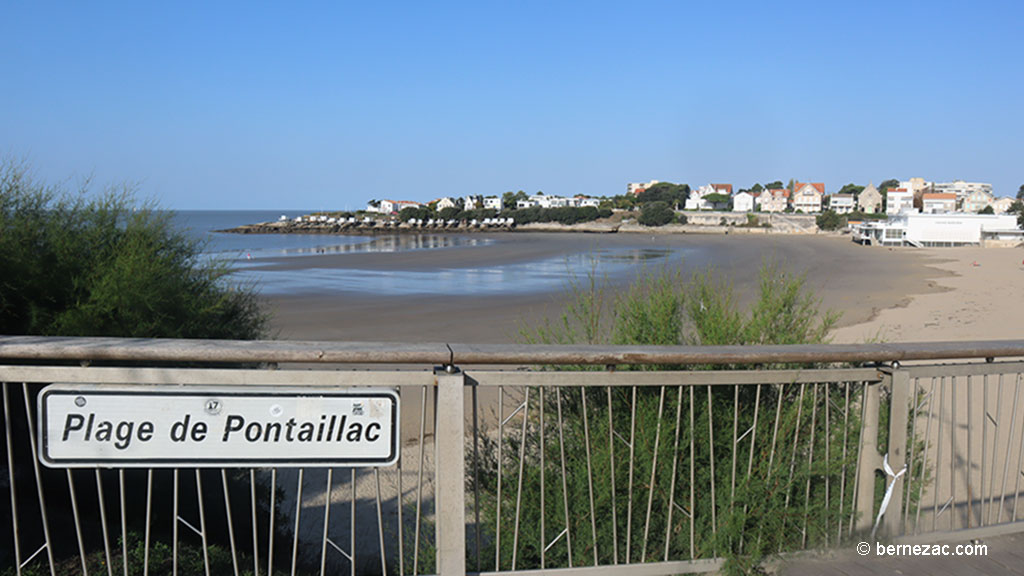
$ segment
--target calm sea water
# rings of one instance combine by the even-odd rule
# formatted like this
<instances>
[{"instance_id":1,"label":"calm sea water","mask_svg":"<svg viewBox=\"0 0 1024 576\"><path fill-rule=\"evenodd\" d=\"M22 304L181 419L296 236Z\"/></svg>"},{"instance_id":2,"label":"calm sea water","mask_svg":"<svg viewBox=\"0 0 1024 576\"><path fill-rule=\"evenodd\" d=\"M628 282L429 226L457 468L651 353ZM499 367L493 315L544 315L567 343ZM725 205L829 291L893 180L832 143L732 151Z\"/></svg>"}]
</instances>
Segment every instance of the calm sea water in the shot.
<instances>
[{"instance_id":1,"label":"calm sea water","mask_svg":"<svg viewBox=\"0 0 1024 576\"><path fill-rule=\"evenodd\" d=\"M340 254L364 252L389 252L419 250L441 250L456 246L487 246L496 240L466 235L452 234L373 236L351 236L312 234L270 234L248 235L219 233L215 231L253 223L279 220L282 215L290 218L311 212L299 210L265 211L181 211L174 214L178 225L206 242L206 256L230 262L234 270L233 279L242 282L256 281L262 294L275 295L318 293L351 293L401 296L419 294L450 295L494 295L539 292L555 292L565 289L572 279L585 279L589 273L613 281L632 277L644 266L681 259L687 250L655 247L622 247L589 251L558 257L506 264L498 262L482 267L463 267L432 270L375 270L354 268L312 267L289 271L263 269L266 259L322 253Z\"/></svg>"}]
</instances>

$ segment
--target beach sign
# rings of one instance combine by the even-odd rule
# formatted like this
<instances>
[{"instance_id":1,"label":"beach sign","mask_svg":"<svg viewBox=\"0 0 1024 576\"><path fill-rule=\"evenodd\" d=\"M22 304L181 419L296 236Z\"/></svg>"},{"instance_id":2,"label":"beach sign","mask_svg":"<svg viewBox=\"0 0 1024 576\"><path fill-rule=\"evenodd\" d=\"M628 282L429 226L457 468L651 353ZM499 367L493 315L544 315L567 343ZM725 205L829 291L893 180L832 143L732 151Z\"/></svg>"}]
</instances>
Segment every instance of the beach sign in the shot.
<instances>
[{"instance_id":1,"label":"beach sign","mask_svg":"<svg viewBox=\"0 0 1024 576\"><path fill-rule=\"evenodd\" d=\"M55 468L112 467L176 468L181 467L373 467L394 465L399 455L399 394L393 389L289 389L262 387L134 386L95 384L53 384L43 389L38 398L39 458L44 465Z\"/></svg>"}]
</instances>

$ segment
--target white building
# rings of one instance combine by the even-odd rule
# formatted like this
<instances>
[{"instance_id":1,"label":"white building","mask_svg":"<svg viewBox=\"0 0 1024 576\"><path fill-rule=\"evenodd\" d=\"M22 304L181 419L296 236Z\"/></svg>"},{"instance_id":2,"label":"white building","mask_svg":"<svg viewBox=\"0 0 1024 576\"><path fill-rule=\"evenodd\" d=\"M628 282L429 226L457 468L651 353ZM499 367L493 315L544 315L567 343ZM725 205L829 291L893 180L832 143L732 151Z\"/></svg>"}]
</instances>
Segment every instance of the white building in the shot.
<instances>
[{"instance_id":1,"label":"white building","mask_svg":"<svg viewBox=\"0 0 1024 576\"><path fill-rule=\"evenodd\" d=\"M992 185L988 183L974 182L968 182L961 180L943 183L935 183L933 186L933 192L950 193L956 194L959 203L962 204L966 197L975 192L985 192L992 196L993 192Z\"/></svg>"},{"instance_id":2,"label":"white building","mask_svg":"<svg viewBox=\"0 0 1024 576\"><path fill-rule=\"evenodd\" d=\"M926 181L922 178L916 177L906 181L901 181L898 187L905 190L916 196L927 192L931 192L934 187L934 183Z\"/></svg>"},{"instance_id":3,"label":"white building","mask_svg":"<svg viewBox=\"0 0 1024 576\"><path fill-rule=\"evenodd\" d=\"M634 196L638 195L661 181L656 180L652 180L647 183L627 183L627 193Z\"/></svg>"},{"instance_id":4,"label":"white building","mask_svg":"<svg viewBox=\"0 0 1024 576\"><path fill-rule=\"evenodd\" d=\"M480 204L478 196L466 196L463 200L463 210L474 210L478 208Z\"/></svg>"},{"instance_id":5,"label":"white building","mask_svg":"<svg viewBox=\"0 0 1024 576\"><path fill-rule=\"evenodd\" d=\"M744 191L737 194L733 197L733 212L752 212L754 209L755 197L749 192Z\"/></svg>"},{"instance_id":6,"label":"white building","mask_svg":"<svg viewBox=\"0 0 1024 576\"><path fill-rule=\"evenodd\" d=\"M581 207L591 207L598 208L600 204L600 199L579 195L574 198L576 206Z\"/></svg>"},{"instance_id":7,"label":"white building","mask_svg":"<svg viewBox=\"0 0 1024 576\"><path fill-rule=\"evenodd\" d=\"M922 196L922 212L926 214L936 214L951 213L956 211L956 195L951 193L924 193Z\"/></svg>"},{"instance_id":8,"label":"white building","mask_svg":"<svg viewBox=\"0 0 1024 576\"><path fill-rule=\"evenodd\" d=\"M732 184L715 184L711 183L700 187L691 191L684 205L684 210L719 210L727 208L727 202L723 202L713 203L706 200L706 197L713 194L730 197L732 196Z\"/></svg>"},{"instance_id":9,"label":"white building","mask_svg":"<svg viewBox=\"0 0 1024 576\"><path fill-rule=\"evenodd\" d=\"M442 210L448 208L452 208L456 207L456 203L454 199L450 197L443 197L437 201L437 205L436 206L437 210Z\"/></svg>"},{"instance_id":10,"label":"white building","mask_svg":"<svg viewBox=\"0 0 1024 576\"><path fill-rule=\"evenodd\" d=\"M502 197L498 196L493 196L484 198L483 203L484 208L498 211L502 211L504 207Z\"/></svg>"},{"instance_id":11,"label":"white building","mask_svg":"<svg viewBox=\"0 0 1024 576\"><path fill-rule=\"evenodd\" d=\"M829 197L829 209L839 214L847 214L851 213L855 210L856 204L855 199L853 194L834 194Z\"/></svg>"},{"instance_id":12,"label":"white building","mask_svg":"<svg viewBox=\"0 0 1024 576\"><path fill-rule=\"evenodd\" d=\"M917 247L979 245L987 238L1000 239L1020 237L1021 233L1017 226L1016 217L1012 215L946 214L927 214L906 213L891 217L886 222L865 222L854 228L853 240L863 244L890 246L901 246L908 245Z\"/></svg>"},{"instance_id":13,"label":"white building","mask_svg":"<svg viewBox=\"0 0 1024 576\"><path fill-rule=\"evenodd\" d=\"M903 188L897 189L888 189L886 196L886 214L895 215L907 212L911 212L914 210L913 203L913 193Z\"/></svg>"}]
</instances>

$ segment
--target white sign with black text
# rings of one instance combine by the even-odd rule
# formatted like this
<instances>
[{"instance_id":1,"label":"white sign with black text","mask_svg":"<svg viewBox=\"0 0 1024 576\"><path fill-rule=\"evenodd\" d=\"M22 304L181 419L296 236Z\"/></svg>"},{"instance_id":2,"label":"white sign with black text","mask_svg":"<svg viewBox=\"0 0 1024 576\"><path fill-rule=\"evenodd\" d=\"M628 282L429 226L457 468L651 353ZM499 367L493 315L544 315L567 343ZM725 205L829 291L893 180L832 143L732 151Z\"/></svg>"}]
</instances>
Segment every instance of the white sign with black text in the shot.
<instances>
[{"instance_id":1,"label":"white sign with black text","mask_svg":"<svg viewBox=\"0 0 1024 576\"><path fill-rule=\"evenodd\" d=\"M126 386L97 384L55 384L44 388L38 399L39 418L40 460L49 467L228 467L299 466L304 467L387 466L396 462L399 455L399 397L397 391L385 389L288 389L259 387Z\"/></svg>"}]
</instances>

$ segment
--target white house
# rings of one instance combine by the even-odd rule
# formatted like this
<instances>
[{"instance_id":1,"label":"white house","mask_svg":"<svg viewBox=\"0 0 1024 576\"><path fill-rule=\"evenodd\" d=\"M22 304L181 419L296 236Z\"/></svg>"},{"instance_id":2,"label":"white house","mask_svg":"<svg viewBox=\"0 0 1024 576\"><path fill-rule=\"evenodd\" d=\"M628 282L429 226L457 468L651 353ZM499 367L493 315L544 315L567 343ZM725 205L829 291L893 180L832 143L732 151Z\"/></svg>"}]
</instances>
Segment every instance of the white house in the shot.
<instances>
[{"instance_id":1,"label":"white house","mask_svg":"<svg viewBox=\"0 0 1024 576\"><path fill-rule=\"evenodd\" d=\"M454 199L450 197L443 197L437 201L437 205L436 206L437 210L442 210L448 208L452 208L456 207L456 203Z\"/></svg>"},{"instance_id":2,"label":"white house","mask_svg":"<svg viewBox=\"0 0 1024 576\"><path fill-rule=\"evenodd\" d=\"M886 196L886 214L893 215L900 214L906 212L911 212L914 210L913 203L913 193L903 188L888 189Z\"/></svg>"},{"instance_id":3,"label":"white house","mask_svg":"<svg viewBox=\"0 0 1024 576\"><path fill-rule=\"evenodd\" d=\"M824 195L825 189L824 183L801 183L797 182L794 186L794 191L792 199L792 204L795 211L800 211L804 213L820 213L822 210L822 200Z\"/></svg>"},{"instance_id":4,"label":"white house","mask_svg":"<svg viewBox=\"0 0 1024 576\"><path fill-rule=\"evenodd\" d=\"M493 196L484 198L483 203L483 208L488 209L495 210L500 212L504 208L503 201L502 197L498 196Z\"/></svg>"},{"instance_id":5,"label":"white house","mask_svg":"<svg viewBox=\"0 0 1024 576\"><path fill-rule=\"evenodd\" d=\"M691 191L684 205L684 210L718 210L727 208L727 201L723 202L713 203L706 200L707 196L714 194L731 197L732 195L732 184L718 184L710 183Z\"/></svg>"},{"instance_id":6,"label":"white house","mask_svg":"<svg viewBox=\"0 0 1024 576\"><path fill-rule=\"evenodd\" d=\"M737 194L733 197L733 212L750 212L754 210L755 197L749 192L744 191Z\"/></svg>"},{"instance_id":7,"label":"white house","mask_svg":"<svg viewBox=\"0 0 1024 576\"><path fill-rule=\"evenodd\" d=\"M853 212L857 206L853 194L832 194L829 198L829 209L839 214L848 214Z\"/></svg>"},{"instance_id":8,"label":"white house","mask_svg":"<svg viewBox=\"0 0 1024 576\"><path fill-rule=\"evenodd\" d=\"M473 210L479 208L479 197L475 196L465 196L463 203L463 210Z\"/></svg>"},{"instance_id":9,"label":"white house","mask_svg":"<svg viewBox=\"0 0 1024 576\"><path fill-rule=\"evenodd\" d=\"M951 213L956 211L956 195L952 193L924 193L922 196L922 213L929 214L938 214Z\"/></svg>"},{"instance_id":10,"label":"white house","mask_svg":"<svg viewBox=\"0 0 1024 576\"><path fill-rule=\"evenodd\" d=\"M586 196L582 195L578 195L574 198L577 207L591 207L598 208L600 204L600 199Z\"/></svg>"}]
</instances>

